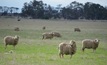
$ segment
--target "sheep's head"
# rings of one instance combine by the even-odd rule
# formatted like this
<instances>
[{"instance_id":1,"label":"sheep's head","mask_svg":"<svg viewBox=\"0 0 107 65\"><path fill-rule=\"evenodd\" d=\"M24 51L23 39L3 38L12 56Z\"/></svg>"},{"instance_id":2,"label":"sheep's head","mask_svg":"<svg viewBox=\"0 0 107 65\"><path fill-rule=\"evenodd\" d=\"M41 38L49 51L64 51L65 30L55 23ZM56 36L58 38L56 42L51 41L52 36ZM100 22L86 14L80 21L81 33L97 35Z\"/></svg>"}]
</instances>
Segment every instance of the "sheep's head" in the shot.
<instances>
[{"instance_id":1,"label":"sheep's head","mask_svg":"<svg viewBox=\"0 0 107 65\"><path fill-rule=\"evenodd\" d=\"M19 38L19 36L15 35L14 40L16 42L18 42Z\"/></svg>"},{"instance_id":2,"label":"sheep's head","mask_svg":"<svg viewBox=\"0 0 107 65\"><path fill-rule=\"evenodd\" d=\"M99 41L101 40L95 39L93 42L97 44L99 44Z\"/></svg>"},{"instance_id":3,"label":"sheep's head","mask_svg":"<svg viewBox=\"0 0 107 65\"><path fill-rule=\"evenodd\" d=\"M72 40L68 43L71 44L75 44L76 42Z\"/></svg>"},{"instance_id":4,"label":"sheep's head","mask_svg":"<svg viewBox=\"0 0 107 65\"><path fill-rule=\"evenodd\" d=\"M15 37L15 39L19 39L19 36L15 35L14 39Z\"/></svg>"},{"instance_id":5,"label":"sheep's head","mask_svg":"<svg viewBox=\"0 0 107 65\"><path fill-rule=\"evenodd\" d=\"M69 44L71 45L72 49L72 50L73 55L76 51L76 42L71 40Z\"/></svg>"},{"instance_id":6,"label":"sheep's head","mask_svg":"<svg viewBox=\"0 0 107 65\"><path fill-rule=\"evenodd\" d=\"M74 48L76 48L76 42L72 40L71 40L69 44L72 44L70 45Z\"/></svg>"},{"instance_id":7,"label":"sheep's head","mask_svg":"<svg viewBox=\"0 0 107 65\"><path fill-rule=\"evenodd\" d=\"M100 40L96 39L93 41L96 46L97 48L99 44L99 42Z\"/></svg>"}]
</instances>

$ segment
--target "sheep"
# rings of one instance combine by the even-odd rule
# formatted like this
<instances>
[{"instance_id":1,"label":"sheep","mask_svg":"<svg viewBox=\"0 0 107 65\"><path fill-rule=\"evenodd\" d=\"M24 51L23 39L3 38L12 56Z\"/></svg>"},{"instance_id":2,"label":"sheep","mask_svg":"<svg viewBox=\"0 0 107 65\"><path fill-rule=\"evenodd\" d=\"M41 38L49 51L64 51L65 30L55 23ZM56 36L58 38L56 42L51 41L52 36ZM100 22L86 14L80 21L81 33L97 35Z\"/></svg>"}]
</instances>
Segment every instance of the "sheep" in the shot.
<instances>
[{"instance_id":1,"label":"sheep","mask_svg":"<svg viewBox=\"0 0 107 65\"><path fill-rule=\"evenodd\" d=\"M50 33L43 33L42 36L43 36L42 40L45 39L52 39L53 38L53 34L49 32Z\"/></svg>"},{"instance_id":2,"label":"sheep","mask_svg":"<svg viewBox=\"0 0 107 65\"><path fill-rule=\"evenodd\" d=\"M97 39L93 40L89 39L84 39L82 42L82 50L84 53L85 48L89 49L93 49L93 53L95 51L99 44L99 41L101 41Z\"/></svg>"},{"instance_id":3,"label":"sheep","mask_svg":"<svg viewBox=\"0 0 107 65\"><path fill-rule=\"evenodd\" d=\"M46 28L47 27L43 26L42 29L45 30Z\"/></svg>"},{"instance_id":4,"label":"sheep","mask_svg":"<svg viewBox=\"0 0 107 65\"><path fill-rule=\"evenodd\" d=\"M60 43L58 49L59 47L59 57L61 58L62 57L63 59L65 53L66 56L67 55L71 55L70 59L72 56L73 55L76 53L76 42L71 40L69 43L65 42Z\"/></svg>"},{"instance_id":5,"label":"sheep","mask_svg":"<svg viewBox=\"0 0 107 65\"><path fill-rule=\"evenodd\" d=\"M74 28L74 32L81 32L80 28Z\"/></svg>"},{"instance_id":6,"label":"sheep","mask_svg":"<svg viewBox=\"0 0 107 65\"><path fill-rule=\"evenodd\" d=\"M54 37L61 37L61 34L57 32L50 32L52 33Z\"/></svg>"},{"instance_id":7,"label":"sheep","mask_svg":"<svg viewBox=\"0 0 107 65\"><path fill-rule=\"evenodd\" d=\"M14 30L15 31L20 31L19 27L15 27Z\"/></svg>"},{"instance_id":8,"label":"sheep","mask_svg":"<svg viewBox=\"0 0 107 65\"><path fill-rule=\"evenodd\" d=\"M21 21L21 17L19 15L17 18L17 21Z\"/></svg>"},{"instance_id":9,"label":"sheep","mask_svg":"<svg viewBox=\"0 0 107 65\"><path fill-rule=\"evenodd\" d=\"M20 19L16 20L18 21L22 20Z\"/></svg>"},{"instance_id":10,"label":"sheep","mask_svg":"<svg viewBox=\"0 0 107 65\"><path fill-rule=\"evenodd\" d=\"M19 36L15 35L14 37L12 36L8 36L4 37L4 38L5 50L7 47L7 45L13 45L15 50L15 46L18 44L19 38Z\"/></svg>"}]
</instances>

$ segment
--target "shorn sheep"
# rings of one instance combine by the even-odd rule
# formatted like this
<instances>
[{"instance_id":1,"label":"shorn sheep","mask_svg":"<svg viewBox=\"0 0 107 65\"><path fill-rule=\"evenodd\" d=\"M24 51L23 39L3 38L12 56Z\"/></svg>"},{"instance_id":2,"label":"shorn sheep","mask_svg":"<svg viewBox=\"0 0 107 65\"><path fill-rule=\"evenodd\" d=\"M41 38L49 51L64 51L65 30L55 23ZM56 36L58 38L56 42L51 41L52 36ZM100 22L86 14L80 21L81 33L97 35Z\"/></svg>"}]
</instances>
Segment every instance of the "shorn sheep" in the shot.
<instances>
[{"instance_id":1,"label":"shorn sheep","mask_svg":"<svg viewBox=\"0 0 107 65\"><path fill-rule=\"evenodd\" d=\"M81 32L80 28L74 28L74 32Z\"/></svg>"},{"instance_id":2,"label":"shorn sheep","mask_svg":"<svg viewBox=\"0 0 107 65\"><path fill-rule=\"evenodd\" d=\"M96 51L97 46L98 48L99 42L101 40L96 39L94 40L88 39L84 39L82 42L82 50L84 53L85 48L89 49L93 49L93 53L94 51L95 49Z\"/></svg>"},{"instance_id":3,"label":"shorn sheep","mask_svg":"<svg viewBox=\"0 0 107 65\"><path fill-rule=\"evenodd\" d=\"M58 49L59 47L59 53L60 59L62 57L63 59L65 53L66 56L67 55L71 55L70 59L72 56L72 55L76 53L76 42L71 40L69 43L64 42L60 43Z\"/></svg>"},{"instance_id":4,"label":"shorn sheep","mask_svg":"<svg viewBox=\"0 0 107 65\"><path fill-rule=\"evenodd\" d=\"M42 34L43 38L41 39L52 39L53 38L53 34L49 32L48 33L44 33Z\"/></svg>"},{"instance_id":5,"label":"shorn sheep","mask_svg":"<svg viewBox=\"0 0 107 65\"><path fill-rule=\"evenodd\" d=\"M8 36L4 37L5 49L7 48L7 45L13 45L15 50L15 46L18 44L19 38L19 36L15 35L14 37L12 36Z\"/></svg>"}]
</instances>

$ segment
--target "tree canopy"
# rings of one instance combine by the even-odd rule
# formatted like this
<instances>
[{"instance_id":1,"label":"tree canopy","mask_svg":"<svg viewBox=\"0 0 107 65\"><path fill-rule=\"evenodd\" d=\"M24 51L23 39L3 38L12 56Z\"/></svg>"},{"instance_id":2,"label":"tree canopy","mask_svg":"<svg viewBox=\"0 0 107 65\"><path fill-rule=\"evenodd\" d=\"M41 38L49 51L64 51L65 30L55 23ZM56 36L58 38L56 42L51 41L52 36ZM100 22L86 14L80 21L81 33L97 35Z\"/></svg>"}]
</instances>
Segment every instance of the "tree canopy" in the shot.
<instances>
[{"instance_id":1,"label":"tree canopy","mask_svg":"<svg viewBox=\"0 0 107 65\"><path fill-rule=\"evenodd\" d=\"M63 7L61 6L63 5L59 4L55 7L52 6L45 3L42 2L44 1L40 1L34 0L27 3L27 2L24 3L21 11L21 16L26 17L30 17L36 19L53 19L51 18L56 19L61 19L59 18L68 19L84 19L99 20L107 20L107 7L102 6L102 5L90 2L86 2L85 4L77 2L78 1L74 1L67 5L68 6ZM2 15L6 15L8 13L12 14L13 13L17 13L17 10L20 8L14 7L9 7L3 6L5 7L0 6L0 12L2 12Z\"/></svg>"}]
</instances>

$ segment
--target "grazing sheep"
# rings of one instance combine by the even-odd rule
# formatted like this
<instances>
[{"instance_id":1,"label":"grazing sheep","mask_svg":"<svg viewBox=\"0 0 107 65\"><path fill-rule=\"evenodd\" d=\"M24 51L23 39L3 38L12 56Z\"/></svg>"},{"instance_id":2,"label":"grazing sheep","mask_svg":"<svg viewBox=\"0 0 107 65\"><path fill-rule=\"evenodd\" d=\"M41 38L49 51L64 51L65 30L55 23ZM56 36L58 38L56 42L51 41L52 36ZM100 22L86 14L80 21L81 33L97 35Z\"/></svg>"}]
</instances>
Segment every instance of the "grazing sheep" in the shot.
<instances>
[{"instance_id":1,"label":"grazing sheep","mask_svg":"<svg viewBox=\"0 0 107 65\"><path fill-rule=\"evenodd\" d=\"M17 19L17 21L21 21L21 19Z\"/></svg>"},{"instance_id":2,"label":"grazing sheep","mask_svg":"<svg viewBox=\"0 0 107 65\"><path fill-rule=\"evenodd\" d=\"M15 27L14 30L15 31L20 31L19 27Z\"/></svg>"},{"instance_id":3,"label":"grazing sheep","mask_svg":"<svg viewBox=\"0 0 107 65\"><path fill-rule=\"evenodd\" d=\"M44 33L42 34L43 38L41 39L52 39L53 38L53 34L49 32L50 33Z\"/></svg>"},{"instance_id":4,"label":"grazing sheep","mask_svg":"<svg viewBox=\"0 0 107 65\"><path fill-rule=\"evenodd\" d=\"M82 50L84 53L85 48L89 49L93 49L93 51L93 53L95 49L96 51L96 47L97 48L99 44L99 40L97 39L93 40L89 39L84 39L82 42Z\"/></svg>"},{"instance_id":5,"label":"grazing sheep","mask_svg":"<svg viewBox=\"0 0 107 65\"><path fill-rule=\"evenodd\" d=\"M46 28L47 27L43 26L42 29L45 30Z\"/></svg>"},{"instance_id":6,"label":"grazing sheep","mask_svg":"<svg viewBox=\"0 0 107 65\"><path fill-rule=\"evenodd\" d=\"M7 48L7 45L13 45L15 50L15 46L18 44L19 38L19 36L15 35L17 36L12 37L14 36L8 36L4 37L5 49Z\"/></svg>"},{"instance_id":7,"label":"grazing sheep","mask_svg":"<svg viewBox=\"0 0 107 65\"><path fill-rule=\"evenodd\" d=\"M74 32L80 32L82 31L78 28L74 28Z\"/></svg>"},{"instance_id":8,"label":"grazing sheep","mask_svg":"<svg viewBox=\"0 0 107 65\"><path fill-rule=\"evenodd\" d=\"M63 57L64 53L66 55L71 55L70 59L72 56L72 55L76 53L76 42L71 40L69 43L63 42L59 44L59 54L60 58Z\"/></svg>"},{"instance_id":9,"label":"grazing sheep","mask_svg":"<svg viewBox=\"0 0 107 65\"><path fill-rule=\"evenodd\" d=\"M56 37L61 37L61 34L57 32L52 32L53 36Z\"/></svg>"},{"instance_id":10,"label":"grazing sheep","mask_svg":"<svg viewBox=\"0 0 107 65\"><path fill-rule=\"evenodd\" d=\"M17 18L17 21L21 21L21 17L19 15Z\"/></svg>"}]
</instances>

